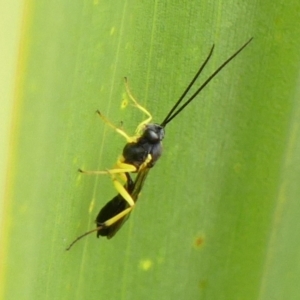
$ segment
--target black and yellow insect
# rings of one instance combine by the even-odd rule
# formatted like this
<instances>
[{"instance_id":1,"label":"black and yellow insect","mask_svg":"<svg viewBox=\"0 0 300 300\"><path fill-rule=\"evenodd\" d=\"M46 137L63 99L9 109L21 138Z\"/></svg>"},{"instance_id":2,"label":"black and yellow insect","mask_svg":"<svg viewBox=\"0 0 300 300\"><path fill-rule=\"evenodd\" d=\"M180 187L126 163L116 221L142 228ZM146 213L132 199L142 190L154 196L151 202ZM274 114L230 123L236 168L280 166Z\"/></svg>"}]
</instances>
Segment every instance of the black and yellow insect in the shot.
<instances>
[{"instance_id":1,"label":"black and yellow insect","mask_svg":"<svg viewBox=\"0 0 300 300\"><path fill-rule=\"evenodd\" d=\"M212 73L196 91L183 103L182 102L213 54L214 44L207 57L186 89L162 122L159 124L155 123L151 123L152 117L150 113L135 100L130 91L125 77L125 84L127 93L133 104L145 114L147 115L147 119L142 122L138 125L134 136L130 136L124 131L113 124L98 111L100 117L117 132L123 136L127 142L114 168L104 171L86 171L78 170L83 173L92 174L110 174L118 194L101 209L96 219L96 228L83 234L73 241L67 249L68 250L81 238L97 230L97 237L100 235L109 238L114 236L128 218L130 213L134 207L149 171L160 157L162 152L162 143L165 133L164 129L186 106L190 104L211 80L251 42L251 38ZM132 173L137 173L135 180L133 181L130 175Z\"/></svg>"}]
</instances>

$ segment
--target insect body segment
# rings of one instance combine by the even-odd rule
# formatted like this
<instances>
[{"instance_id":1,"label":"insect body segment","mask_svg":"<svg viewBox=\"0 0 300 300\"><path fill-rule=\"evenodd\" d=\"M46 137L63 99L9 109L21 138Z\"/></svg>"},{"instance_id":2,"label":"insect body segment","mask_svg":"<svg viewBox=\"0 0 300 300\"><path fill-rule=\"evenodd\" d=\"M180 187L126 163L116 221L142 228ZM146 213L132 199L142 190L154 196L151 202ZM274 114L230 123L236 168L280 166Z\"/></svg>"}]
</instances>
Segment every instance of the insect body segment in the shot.
<instances>
[{"instance_id":1,"label":"insect body segment","mask_svg":"<svg viewBox=\"0 0 300 300\"><path fill-rule=\"evenodd\" d=\"M97 227L99 228L97 231L97 237L102 236L107 236L107 238L111 238L117 231L121 227L123 222L125 222L127 218L124 217L129 214L119 215L130 207L134 205L134 202L130 204L124 198L121 194L118 194L103 207L98 214L96 220ZM133 192L134 187L134 183L129 174L127 172L126 175L127 181L124 187L128 194ZM117 215L119 219L116 220Z\"/></svg>"},{"instance_id":2,"label":"insect body segment","mask_svg":"<svg viewBox=\"0 0 300 300\"><path fill-rule=\"evenodd\" d=\"M118 194L101 209L96 219L97 226L102 227L97 233L97 237L102 236L107 236L107 238L112 238L115 234L128 218L129 217L129 213L133 208L134 205L130 206L120 193ZM126 191L130 194L135 204L137 200L144 182L148 173L148 170L138 173L137 177L134 182L128 173L126 173L127 179L126 187ZM118 216L118 219L115 223L115 220Z\"/></svg>"},{"instance_id":3,"label":"insect body segment","mask_svg":"<svg viewBox=\"0 0 300 300\"><path fill-rule=\"evenodd\" d=\"M125 163L133 165L139 170L140 169L153 167L155 163L161 155L162 151L162 146L161 142L164 137L164 131L163 127L157 124L149 124L145 126L144 131L141 136L135 143L127 143L123 149L123 153L122 153Z\"/></svg>"},{"instance_id":4,"label":"insect body segment","mask_svg":"<svg viewBox=\"0 0 300 300\"><path fill-rule=\"evenodd\" d=\"M207 57L181 96L160 124L151 123L152 117L148 111L138 103L131 93L128 85L127 78L125 78L125 85L127 93L133 105L145 114L148 117L138 125L134 136L130 136L123 130L119 128L112 123L98 111L97 111L101 119L126 139L126 144L114 168L103 171L80 171L87 174L110 174L118 194L101 209L96 220L97 228L86 233L76 239L66 250L69 250L73 244L83 237L92 232L97 231L97 236L101 235L111 239L128 218L129 214L134 207L149 171L155 164L162 154L162 143L165 133L164 129L180 112L192 102L212 79L231 61L251 42L251 38L215 70L196 90L191 96L184 100L186 96L198 78L214 52L214 47L213 45ZM134 182L130 176L130 173L137 173Z\"/></svg>"},{"instance_id":5,"label":"insect body segment","mask_svg":"<svg viewBox=\"0 0 300 300\"><path fill-rule=\"evenodd\" d=\"M120 193L119 193L102 208L98 214L95 222L97 226L96 228L89 231L80 236L73 241L65 250L70 250L73 245L78 241L87 235L96 231L97 231L97 237L102 236L106 236L108 239L114 236L115 234L127 219L129 215L127 214L123 215L127 210L130 206L128 202L123 197ZM124 187L128 193L132 193L135 185L129 174L125 173L127 179L126 183Z\"/></svg>"},{"instance_id":6,"label":"insect body segment","mask_svg":"<svg viewBox=\"0 0 300 300\"><path fill-rule=\"evenodd\" d=\"M97 226L96 228L91 230L76 238L65 250L70 250L74 244L78 242L79 240L93 232L97 231L97 237L101 236L105 236L109 239L112 238L128 219L136 201L137 201L145 180L148 174L149 169L144 169L144 171L138 173L134 182L128 173L125 173L127 179L126 183L124 187L135 203L131 206L125 198L119 193L102 208L98 214L95 222Z\"/></svg>"}]
</instances>

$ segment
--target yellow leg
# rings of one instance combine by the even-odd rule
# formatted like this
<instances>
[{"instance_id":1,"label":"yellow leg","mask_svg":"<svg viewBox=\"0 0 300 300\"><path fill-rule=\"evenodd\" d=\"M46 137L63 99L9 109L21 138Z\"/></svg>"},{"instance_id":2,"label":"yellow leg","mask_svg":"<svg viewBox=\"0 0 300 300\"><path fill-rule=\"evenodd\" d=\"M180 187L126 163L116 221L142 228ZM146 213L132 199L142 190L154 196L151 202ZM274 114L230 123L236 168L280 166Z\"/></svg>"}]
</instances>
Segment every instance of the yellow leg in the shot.
<instances>
[{"instance_id":1,"label":"yellow leg","mask_svg":"<svg viewBox=\"0 0 300 300\"><path fill-rule=\"evenodd\" d=\"M136 137L131 137L123 130L119 128L110 121L103 115L102 115L100 111L97 111L98 114L103 121L111 127L118 133L124 137L128 143L131 143L136 141Z\"/></svg>"},{"instance_id":2,"label":"yellow leg","mask_svg":"<svg viewBox=\"0 0 300 300\"><path fill-rule=\"evenodd\" d=\"M66 250L70 250L74 244L78 242L79 240L93 232L98 231L104 228L108 227L112 225L124 217L131 212L135 205L135 202L131 195L130 195L126 189L118 180L116 175L115 174L111 174L112 179L115 187L118 192L128 204L130 206L111 218L100 224L98 222L98 227L87 232L76 238L66 249ZM125 176L124 169L122 174L117 174L119 177L123 177L119 175L123 175L125 178L124 182L125 181L126 183L127 177Z\"/></svg>"},{"instance_id":3,"label":"yellow leg","mask_svg":"<svg viewBox=\"0 0 300 300\"><path fill-rule=\"evenodd\" d=\"M131 196L121 183L119 182L115 176L112 176L112 181L113 179L114 186L118 192L127 202L130 206L134 206L135 203Z\"/></svg>"},{"instance_id":4,"label":"yellow leg","mask_svg":"<svg viewBox=\"0 0 300 300\"><path fill-rule=\"evenodd\" d=\"M102 224L103 228L106 227L108 227L112 225L125 216L129 213L130 213L133 208L133 207L133 206L126 209L120 213L108 220L103 223Z\"/></svg>"},{"instance_id":5,"label":"yellow leg","mask_svg":"<svg viewBox=\"0 0 300 300\"><path fill-rule=\"evenodd\" d=\"M132 173L137 171L137 168L133 165L121 162L119 160L113 169L109 169L102 171L86 171L79 169L79 172L90 175L96 175L113 174Z\"/></svg>"},{"instance_id":6,"label":"yellow leg","mask_svg":"<svg viewBox=\"0 0 300 300\"><path fill-rule=\"evenodd\" d=\"M151 154L148 154L147 157L143 163L139 166L138 171L142 170L146 168L149 168L148 164L151 162L152 158Z\"/></svg>"},{"instance_id":7,"label":"yellow leg","mask_svg":"<svg viewBox=\"0 0 300 300\"><path fill-rule=\"evenodd\" d=\"M112 225L125 216L129 213L131 212L135 205L135 202L131 195L128 192L124 187L118 180L114 175L112 175L112 179L115 187L118 192L128 204L130 206L129 207L115 216L107 220L101 224L103 227L107 227Z\"/></svg>"},{"instance_id":8,"label":"yellow leg","mask_svg":"<svg viewBox=\"0 0 300 300\"><path fill-rule=\"evenodd\" d=\"M134 136L130 136L123 130L115 125L103 115L101 113L99 110L97 112L98 114L104 122L114 129L115 131L121 135L126 139L127 143L132 143L137 141L137 139L143 131L146 125L150 123L152 119L152 115L142 106L139 104L132 94L129 87L128 82L126 76L125 79L125 85L126 91L129 97L133 103L133 107L134 105L136 107L149 117L146 119L139 124L136 129L136 135Z\"/></svg>"},{"instance_id":9,"label":"yellow leg","mask_svg":"<svg viewBox=\"0 0 300 300\"><path fill-rule=\"evenodd\" d=\"M126 76L125 79L125 83L126 91L128 95L132 101L134 106L136 107L148 116L148 118L140 123L137 127L136 132L137 135L139 135L143 130L145 126L146 125L150 123L152 119L152 115L142 106L139 104L132 94L130 90L128 82Z\"/></svg>"}]
</instances>

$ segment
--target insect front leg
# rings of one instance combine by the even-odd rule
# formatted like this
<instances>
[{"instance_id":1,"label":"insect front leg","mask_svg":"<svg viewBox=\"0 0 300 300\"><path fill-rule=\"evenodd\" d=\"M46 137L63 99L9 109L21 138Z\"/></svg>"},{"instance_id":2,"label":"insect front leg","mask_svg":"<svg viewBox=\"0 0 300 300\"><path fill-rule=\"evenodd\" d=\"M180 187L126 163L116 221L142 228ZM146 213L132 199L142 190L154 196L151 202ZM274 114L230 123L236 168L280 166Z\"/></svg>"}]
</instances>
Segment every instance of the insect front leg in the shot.
<instances>
[{"instance_id":1,"label":"insect front leg","mask_svg":"<svg viewBox=\"0 0 300 300\"><path fill-rule=\"evenodd\" d=\"M125 76L124 81L125 79L125 85L126 91L129 97L133 103L134 106L136 107L148 116L148 118L140 123L137 127L136 132L137 135L139 135L143 130L145 126L146 125L150 123L152 119L152 115L144 107L139 104L132 94L130 90L127 78Z\"/></svg>"},{"instance_id":2,"label":"insect front leg","mask_svg":"<svg viewBox=\"0 0 300 300\"><path fill-rule=\"evenodd\" d=\"M131 143L136 141L136 137L132 137L128 135L125 131L115 125L108 119L103 115L102 114L98 109L97 112L97 113L102 120L111 127L118 133L124 137L126 139L127 143Z\"/></svg>"}]
</instances>

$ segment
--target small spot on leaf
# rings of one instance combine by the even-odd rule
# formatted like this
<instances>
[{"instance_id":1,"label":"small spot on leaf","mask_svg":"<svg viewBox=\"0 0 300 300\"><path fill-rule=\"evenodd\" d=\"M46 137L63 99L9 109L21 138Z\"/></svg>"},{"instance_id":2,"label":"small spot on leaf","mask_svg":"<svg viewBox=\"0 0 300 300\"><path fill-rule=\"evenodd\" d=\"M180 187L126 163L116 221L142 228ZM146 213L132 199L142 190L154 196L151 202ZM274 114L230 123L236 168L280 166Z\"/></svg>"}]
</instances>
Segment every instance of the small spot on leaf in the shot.
<instances>
[{"instance_id":1,"label":"small spot on leaf","mask_svg":"<svg viewBox=\"0 0 300 300\"><path fill-rule=\"evenodd\" d=\"M139 264L139 266L142 270L147 271L151 268L153 264L152 260L148 259L144 259L146 260L141 260Z\"/></svg>"},{"instance_id":2,"label":"small spot on leaf","mask_svg":"<svg viewBox=\"0 0 300 300\"><path fill-rule=\"evenodd\" d=\"M205 241L205 237L203 236L197 236L194 241L194 246L197 248L201 248L203 245Z\"/></svg>"}]
</instances>

